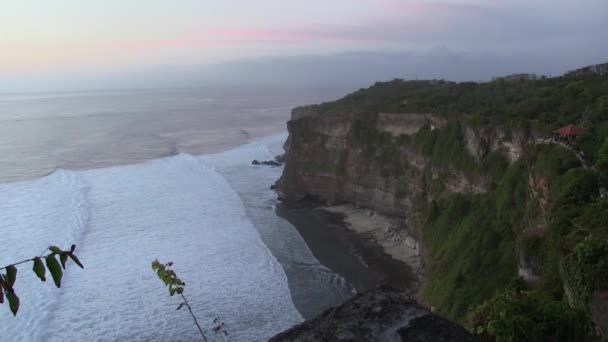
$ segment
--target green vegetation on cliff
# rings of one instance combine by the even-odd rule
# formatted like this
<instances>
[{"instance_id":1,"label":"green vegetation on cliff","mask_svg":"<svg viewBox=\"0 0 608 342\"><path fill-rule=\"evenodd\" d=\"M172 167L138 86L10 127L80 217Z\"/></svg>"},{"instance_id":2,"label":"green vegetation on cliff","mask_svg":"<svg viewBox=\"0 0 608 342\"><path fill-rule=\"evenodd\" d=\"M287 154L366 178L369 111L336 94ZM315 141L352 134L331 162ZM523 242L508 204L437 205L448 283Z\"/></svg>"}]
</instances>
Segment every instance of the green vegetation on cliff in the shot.
<instances>
[{"instance_id":1,"label":"green vegetation on cliff","mask_svg":"<svg viewBox=\"0 0 608 342\"><path fill-rule=\"evenodd\" d=\"M339 100L314 106L314 110L319 114L327 114L344 112L367 113L389 112L394 113L431 113L453 119L458 117L468 124L476 126L499 125L504 129L530 130L540 135L545 135L562 126L573 123L585 127L584 134L577 143L593 161L608 132L608 76L593 74L584 75L529 79L516 81L499 80L484 83L468 82L458 83L441 80L423 81L406 81L399 79L387 82L379 82L367 89L361 89Z\"/></svg>"},{"instance_id":2,"label":"green vegetation on cliff","mask_svg":"<svg viewBox=\"0 0 608 342\"><path fill-rule=\"evenodd\" d=\"M507 167L498 177L496 187L482 194L455 194L436 202L430 202L427 209L428 215L422 230L427 249L428 282L423 295L443 315L461 321L475 311L477 319L468 323L489 336L530 340L540 340L538 336L553 336L561 340L573 340L572 336L580 337L591 333L589 305L593 292L597 289L605 289L608 284L608 199L598 196L598 175L590 170L585 170L571 152L559 146L540 146L529 149L524 157ZM513 287L518 278L518 249L531 262L533 270L540 276L540 282L533 287L534 292L516 291ZM548 185L547 193L542 193L542 189L531 189L530 177ZM516 333L515 325L531 327L522 334ZM504 334L510 321L515 335ZM536 311L526 311L532 302ZM565 330L553 330L553 326L563 326ZM548 331L554 331L555 335L544 335ZM546 207L539 209L541 199ZM493 330L487 331L488 326L493 326ZM496 320L501 314L504 320ZM501 325L504 331L496 330Z\"/></svg>"},{"instance_id":3,"label":"green vegetation on cliff","mask_svg":"<svg viewBox=\"0 0 608 342\"><path fill-rule=\"evenodd\" d=\"M462 317L475 305L492 296L496 289L508 284L517 277L517 261L514 257L515 245L518 234L522 231L527 215L527 201L529 194L526 174L528 169L523 161L519 161L507 170L495 190L477 195L455 194L445 200L431 203L432 209L423 228L423 234L428 253L427 260L429 276L425 294L433 305L437 307L440 313L455 319Z\"/></svg>"}]
</instances>

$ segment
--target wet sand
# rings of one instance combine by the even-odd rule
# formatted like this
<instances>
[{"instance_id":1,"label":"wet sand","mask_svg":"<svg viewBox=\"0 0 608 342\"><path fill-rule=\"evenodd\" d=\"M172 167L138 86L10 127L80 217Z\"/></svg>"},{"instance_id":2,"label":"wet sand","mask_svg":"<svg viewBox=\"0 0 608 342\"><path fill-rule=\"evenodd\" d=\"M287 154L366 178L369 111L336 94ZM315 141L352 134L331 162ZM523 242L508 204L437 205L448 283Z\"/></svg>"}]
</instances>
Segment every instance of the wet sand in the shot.
<instances>
[{"instance_id":1,"label":"wet sand","mask_svg":"<svg viewBox=\"0 0 608 342\"><path fill-rule=\"evenodd\" d=\"M315 256L322 264L341 276L355 288L358 293L381 285L386 284L410 293L414 295L418 284L416 271L406 263L391 256L370 232L373 228L368 231L355 231L348 222L348 213L336 210L332 212L312 201L299 201L278 203L276 211L277 215L289 221L299 232Z\"/></svg>"}]
</instances>

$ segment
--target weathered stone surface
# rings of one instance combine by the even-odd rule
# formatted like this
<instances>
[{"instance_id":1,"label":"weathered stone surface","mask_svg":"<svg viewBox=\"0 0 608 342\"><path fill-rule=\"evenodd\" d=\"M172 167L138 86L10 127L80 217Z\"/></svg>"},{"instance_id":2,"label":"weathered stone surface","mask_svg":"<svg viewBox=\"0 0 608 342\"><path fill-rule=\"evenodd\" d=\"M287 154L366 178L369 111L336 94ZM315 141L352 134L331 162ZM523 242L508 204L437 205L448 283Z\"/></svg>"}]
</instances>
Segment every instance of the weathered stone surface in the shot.
<instances>
[{"instance_id":1,"label":"weathered stone surface","mask_svg":"<svg viewBox=\"0 0 608 342\"><path fill-rule=\"evenodd\" d=\"M367 120L370 115L350 113L327 113L316 117L299 117L288 122L289 137L286 143L285 167L281 181L277 183L277 190L281 198L296 199L308 195L330 204L349 203L373 209L381 213L398 216L405 216L408 209L412 208L414 197L427 190L424 185L425 170L429 163L428 157L413 149L405 146L391 157L391 163L383 163L372 160L365 154L364 147L353 138L353 125L356 120ZM370 119L370 124L378 124L383 129L392 134L412 132L419 129L421 121L425 118L426 114L415 120L410 116L402 122L392 117L386 117L381 121ZM448 185L456 191L473 191L482 187L469 181L460 174L454 173L446 178ZM398 124L404 124L409 121L411 125L397 129Z\"/></svg>"},{"instance_id":2,"label":"weathered stone surface","mask_svg":"<svg viewBox=\"0 0 608 342\"><path fill-rule=\"evenodd\" d=\"M384 342L452 341L456 342L474 340L469 332L460 326L433 314L413 300L397 290L387 287L381 287L365 293L357 295L340 306L327 310L317 317L294 327L270 339L273 342L331 341L342 342L373 341Z\"/></svg>"},{"instance_id":3,"label":"weathered stone surface","mask_svg":"<svg viewBox=\"0 0 608 342\"><path fill-rule=\"evenodd\" d=\"M376 128L380 131L389 133L394 136L407 135L413 134L420 130L425 124L430 123L433 128L438 128L444 125L445 121L444 119L434 115L426 113L379 113Z\"/></svg>"}]
</instances>

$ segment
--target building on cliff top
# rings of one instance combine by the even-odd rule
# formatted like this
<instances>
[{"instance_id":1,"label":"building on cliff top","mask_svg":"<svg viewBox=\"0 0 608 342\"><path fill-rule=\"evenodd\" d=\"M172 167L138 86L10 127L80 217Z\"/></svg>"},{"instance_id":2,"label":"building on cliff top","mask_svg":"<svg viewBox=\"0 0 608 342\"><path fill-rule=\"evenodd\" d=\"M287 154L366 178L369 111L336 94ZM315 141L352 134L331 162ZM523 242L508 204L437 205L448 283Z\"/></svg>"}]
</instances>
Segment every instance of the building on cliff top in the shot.
<instances>
[{"instance_id":1,"label":"building on cliff top","mask_svg":"<svg viewBox=\"0 0 608 342\"><path fill-rule=\"evenodd\" d=\"M519 74L515 74L499 77L497 77L493 80L497 81L512 82L532 80L536 80L538 78L537 75L528 73L523 73Z\"/></svg>"},{"instance_id":2,"label":"building on cliff top","mask_svg":"<svg viewBox=\"0 0 608 342\"><path fill-rule=\"evenodd\" d=\"M570 124L569 125L562 127L555 131L553 132L561 138L564 138L569 140L574 138L582 133L582 130L574 125Z\"/></svg>"}]
</instances>

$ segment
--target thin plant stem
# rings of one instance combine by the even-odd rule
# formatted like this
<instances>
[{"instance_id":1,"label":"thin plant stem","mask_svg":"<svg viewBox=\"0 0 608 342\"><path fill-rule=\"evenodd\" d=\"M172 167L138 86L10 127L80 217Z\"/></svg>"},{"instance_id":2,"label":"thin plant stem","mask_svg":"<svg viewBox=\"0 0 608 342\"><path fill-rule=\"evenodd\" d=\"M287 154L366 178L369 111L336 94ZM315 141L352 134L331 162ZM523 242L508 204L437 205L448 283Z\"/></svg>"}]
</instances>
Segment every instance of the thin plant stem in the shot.
<instances>
[{"instance_id":1,"label":"thin plant stem","mask_svg":"<svg viewBox=\"0 0 608 342\"><path fill-rule=\"evenodd\" d=\"M207 342L207 339L201 327L198 322L198 321L191 308L185 296L184 296L182 292L180 295L184 301L184 303L188 309L200 333L203 338L204 341Z\"/></svg>"},{"instance_id":2,"label":"thin plant stem","mask_svg":"<svg viewBox=\"0 0 608 342\"><path fill-rule=\"evenodd\" d=\"M11 264L1 267L0 266L0 270L6 269L7 268L11 266L16 266L25 263L30 262L35 260L35 258L31 258L22 261ZM48 249L48 248L44 250L38 258L44 258L47 256L53 254L51 253L45 256L44 254Z\"/></svg>"}]
</instances>

